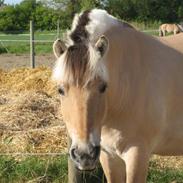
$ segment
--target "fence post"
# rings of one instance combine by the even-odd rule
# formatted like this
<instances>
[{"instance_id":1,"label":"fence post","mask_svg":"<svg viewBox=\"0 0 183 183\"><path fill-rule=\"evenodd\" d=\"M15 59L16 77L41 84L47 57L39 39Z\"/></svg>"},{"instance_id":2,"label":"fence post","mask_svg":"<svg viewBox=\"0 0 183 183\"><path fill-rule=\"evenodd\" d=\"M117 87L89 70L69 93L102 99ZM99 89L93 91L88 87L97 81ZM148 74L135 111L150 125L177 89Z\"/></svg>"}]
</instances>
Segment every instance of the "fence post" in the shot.
<instances>
[{"instance_id":1,"label":"fence post","mask_svg":"<svg viewBox=\"0 0 183 183\"><path fill-rule=\"evenodd\" d=\"M35 68L35 60L34 45L34 28L33 21L30 21L30 64L32 68Z\"/></svg>"},{"instance_id":2,"label":"fence post","mask_svg":"<svg viewBox=\"0 0 183 183\"><path fill-rule=\"evenodd\" d=\"M76 166L75 168L74 164L70 158L69 156L68 158L68 183L80 183L84 182L82 180L82 172L76 169ZM68 149L70 148L71 144L71 137L70 139L69 135L67 135L68 141Z\"/></svg>"},{"instance_id":3,"label":"fence post","mask_svg":"<svg viewBox=\"0 0 183 183\"><path fill-rule=\"evenodd\" d=\"M57 38L60 38L60 22L61 21L57 20Z\"/></svg>"}]
</instances>

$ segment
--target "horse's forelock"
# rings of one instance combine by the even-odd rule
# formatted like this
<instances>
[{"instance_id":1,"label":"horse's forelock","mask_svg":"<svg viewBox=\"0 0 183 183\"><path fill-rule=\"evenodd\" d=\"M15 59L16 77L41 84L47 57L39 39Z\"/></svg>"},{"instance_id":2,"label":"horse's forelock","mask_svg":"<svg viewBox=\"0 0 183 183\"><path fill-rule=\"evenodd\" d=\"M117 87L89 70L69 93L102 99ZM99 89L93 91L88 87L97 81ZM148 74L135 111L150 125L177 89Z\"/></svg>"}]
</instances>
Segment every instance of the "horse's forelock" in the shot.
<instances>
[{"instance_id":1,"label":"horse's forelock","mask_svg":"<svg viewBox=\"0 0 183 183\"><path fill-rule=\"evenodd\" d=\"M86 85L89 81L93 80L98 77L99 78L106 81L107 79L107 74L105 66L103 61L101 59L100 61L100 56L93 47L85 44L80 43L82 44L78 44L70 46L64 54L64 55L59 58L53 74L53 78L59 83L61 82L79 86L82 87Z\"/></svg>"},{"instance_id":2,"label":"horse's forelock","mask_svg":"<svg viewBox=\"0 0 183 183\"><path fill-rule=\"evenodd\" d=\"M89 73L89 62L88 64L89 58L88 48L86 45L82 44L76 44L78 45L73 45L68 48L65 58L65 72L67 76L67 78L72 78L72 83L76 85L82 85L84 82L84 80L87 76L88 71Z\"/></svg>"}]
</instances>

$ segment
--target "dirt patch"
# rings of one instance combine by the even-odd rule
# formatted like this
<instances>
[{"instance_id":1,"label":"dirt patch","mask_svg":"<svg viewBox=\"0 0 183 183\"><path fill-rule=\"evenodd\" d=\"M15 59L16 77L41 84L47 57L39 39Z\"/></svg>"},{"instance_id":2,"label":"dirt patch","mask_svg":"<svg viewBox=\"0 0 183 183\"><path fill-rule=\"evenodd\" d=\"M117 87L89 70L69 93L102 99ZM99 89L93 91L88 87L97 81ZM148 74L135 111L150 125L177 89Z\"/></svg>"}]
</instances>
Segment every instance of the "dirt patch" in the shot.
<instances>
[{"instance_id":1,"label":"dirt patch","mask_svg":"<svg viewBox=\"0 0 183 183\"><path fill-rule=\"evenodd\" d=\"M26 67L30 67L30 55L28 54L19 55L13 54L0 54L0 68L7 70L14 69L12 68ZM43 66L53 67L53 66L55 62L55 58L53 54L46 54L44 55L36 55L35 58L36 63L36 67Z\"/></svg>"}]
</instances>

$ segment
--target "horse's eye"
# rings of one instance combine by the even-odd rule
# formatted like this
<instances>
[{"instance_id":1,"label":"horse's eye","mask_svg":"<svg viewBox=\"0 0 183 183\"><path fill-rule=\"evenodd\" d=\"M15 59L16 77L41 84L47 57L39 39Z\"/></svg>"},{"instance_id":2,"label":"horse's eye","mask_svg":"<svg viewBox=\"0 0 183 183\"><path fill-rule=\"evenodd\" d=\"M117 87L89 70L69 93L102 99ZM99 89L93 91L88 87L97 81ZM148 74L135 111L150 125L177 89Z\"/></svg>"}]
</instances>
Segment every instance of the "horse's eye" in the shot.
<instances>
[{"instance_id":1,"label":"horse's eye","mask_svg":"<svg viewBox=\"0 0 183 183\"><path fill-rule=\"evenodd\" d=\"M100 93L104 93L107 87L107 85L108 84L104 83L100 85L99 90Z\"/></svg>"},{"instance_id":2,"label":"horse's eye","mask_svg":"<svg viewBox=\"0 0 183 183\"><path fill-rule=\"evenodd\" d=\"M59 94L64 95L65 95L65 92L63 87L60 87L58 90Z\"/></svg>"}]
</instances>

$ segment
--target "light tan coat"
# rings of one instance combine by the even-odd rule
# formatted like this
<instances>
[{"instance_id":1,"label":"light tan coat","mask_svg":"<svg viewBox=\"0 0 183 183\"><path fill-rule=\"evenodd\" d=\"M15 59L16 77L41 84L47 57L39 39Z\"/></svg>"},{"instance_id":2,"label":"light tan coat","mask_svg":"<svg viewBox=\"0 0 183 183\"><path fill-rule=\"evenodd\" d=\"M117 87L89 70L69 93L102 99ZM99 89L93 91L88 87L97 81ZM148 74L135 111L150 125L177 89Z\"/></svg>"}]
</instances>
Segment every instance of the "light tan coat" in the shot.
<instances>
[{"instance_id":1,"label":"light tan coat","mask_svg":"<svg viewBox=\"0 0 183 183\"><path fill-rule=\"evenodd\" d=\"M110 79L109 83L108 94L106 98L107 102L107 115L102 130L102 147L109 153L115 156L111 156L104 152L102 153L101 160L106 168L104 170L108 176L108 182L125 182L125 176L121 174L117 167L122 166L118 159L119 157L124 160L126 168L126 183L141 183L145 182L148 164L148 160L151 154L170 155L183 155L183 64L183 54L162 44L153 38L131 29L120 30L119 28L114 28L104 34L109 40L109 51L107 57L107 64ZM171 42L173 48L178 45ZM182 49L177 47L177 50Z\"/></svg>"},{"instance_id":2,"label":"light tan coat","mask_svg":"<svg viewBox=\"0 0 183 183\"><path fill-rule=\"evenodd\" d=\"M162 24L159 28L159 36L166 36L166 33L172 33L172 31L174 35L179 33L183 31L182 27L180 26L182 25L176 24Z\"/></svg>"}]
</instances>

